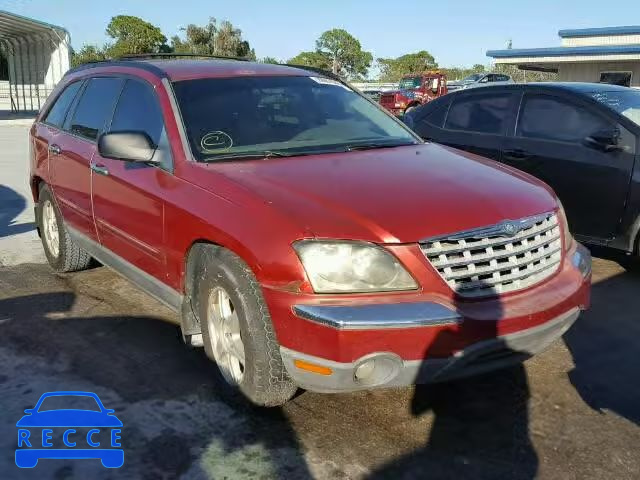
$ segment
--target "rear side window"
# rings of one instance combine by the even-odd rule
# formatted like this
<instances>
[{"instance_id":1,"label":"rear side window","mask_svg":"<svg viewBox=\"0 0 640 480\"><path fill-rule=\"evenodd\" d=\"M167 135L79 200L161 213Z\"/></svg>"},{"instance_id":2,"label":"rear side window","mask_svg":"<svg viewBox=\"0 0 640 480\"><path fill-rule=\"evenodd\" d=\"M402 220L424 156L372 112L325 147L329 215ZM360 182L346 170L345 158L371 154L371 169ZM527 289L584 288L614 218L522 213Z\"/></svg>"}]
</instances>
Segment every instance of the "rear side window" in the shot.
<instances>
[{"instance_id":1,"label":"rear side window","mask_svg":"<svg viewBox=\"0 0 640 480\"><path fill-rule=\"evenodd\" d=\"M160 139L163 129L163 120L161 111L154 91L149 85L135 80L127 80L124 88L118 102L109 131L140 131L145 132L156 146L159 144Z\"/></svg>"},{"instance_id":2,"label":"rear side window","mask_svg":"<svg viewBox=\"0 0 640 480\"><path fill-rule=\"evenodd\" d=\"M104 129L107 121L113 112L113 107L122 87L122 79L116 78L94 78L89 81L75 110L74 114L70 127L71 132L91 140L96 140L98 136Z\"/></svg>"},{"instance_id":3,"label":"rear side window","mask_svg":"<svg viewBox=\"0 0 640 480\"><path fill-rule=\"evenodd\" d=\"M67 86L61 94L57 98L44 119L44 122L61 128L68 110L80 88L82 83L80 80Z\"/></svg>"},{"instance_id":4,"label":"rear side window","mask_svg":"<svg viewBox=\"0 0 640 480\"><path fill-rule=\"evenodd\" d=\"M605 129L610 124L604 118L582 107L552 96L538 95L534 96L525 96L521 109L516 135L523 137L576 143L580 142L586 137L599 130Z\"/></svg>"},{"instance_id":5,"label":"rear side window","mask_svg":"<svg viewBox=\"0 0 640 480\"><path fill-rule=\"evenodd\" d=\"M511 115L511 102L513 95L510 93L493 93L491 94L486 94L461 97L455 100L449 111L445 127L448 129L491 134L505 134Z\"/></svg>"}]
</instances>

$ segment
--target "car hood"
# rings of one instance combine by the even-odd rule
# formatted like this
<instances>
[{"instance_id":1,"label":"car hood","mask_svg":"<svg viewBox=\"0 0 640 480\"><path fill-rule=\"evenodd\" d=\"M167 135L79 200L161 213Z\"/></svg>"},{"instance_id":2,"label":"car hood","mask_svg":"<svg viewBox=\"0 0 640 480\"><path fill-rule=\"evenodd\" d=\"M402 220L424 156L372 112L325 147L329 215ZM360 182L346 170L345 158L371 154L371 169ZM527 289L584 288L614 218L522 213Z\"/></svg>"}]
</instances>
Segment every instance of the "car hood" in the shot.
<instances>
[{"instance_id":1,"label":"car hood","mask_svg":"<svg viewBox=\"0 0 640 480\"><path fill-rule=\"evenodd\" d=\"M433 236L494 224L506 219L517 219L554 210L557 206L555 196L547 186L529 175L480 157L436 144L422 144L409 146L363 151L237 162L215 165L216 170L261 197L269 205L278 209L301 226L307 236L334 238L349 238L388 243L405 243L414 242Z\"/></svg>"},{"instance_id":2,"label":"car hood","mask_svg":"<svg viewBox=\"0 0 640 480\"><path fill-rule=\"evenodd\" d=\"M119 427L123 425L121 421L114 415L94 411L82 410L53 410L25 415L17 422L16 426L21 427Z\"/></svg>"}]
</instances>

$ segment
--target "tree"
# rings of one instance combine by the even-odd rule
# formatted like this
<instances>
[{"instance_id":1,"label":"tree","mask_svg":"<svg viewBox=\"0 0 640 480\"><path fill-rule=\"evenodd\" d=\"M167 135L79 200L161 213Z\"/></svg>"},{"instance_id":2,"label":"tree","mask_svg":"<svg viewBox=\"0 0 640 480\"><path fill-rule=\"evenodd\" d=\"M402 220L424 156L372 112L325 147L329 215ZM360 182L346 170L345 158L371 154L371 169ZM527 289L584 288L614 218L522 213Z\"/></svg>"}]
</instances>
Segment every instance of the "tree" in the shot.
<instances>
[{"instance_id":1,"label":"tree","mask_svg":"<svg viewBox=\"0 0 640 480\"><path fill-rule=\"evenodd\" d=\"M434 58L429 52L423 50L418 52L403 55L394 59L390 58L381 58L377 59L380 71L380 80L387 82L394 82L399 80L403 75L413 73L418 73L437 68L437 64Z\"/></svg>"},{"instance_id":2,"label":"tree","mask_svg":"<svg viewBox=\"0 0 640 480\"><path fill-rule=\"evenodd\" d=\"M321 52L313 51L308 51L306 52L302 52L293 58L289 59L287 63L294 65L306 66L323 69L324 70L331 70L332 65L330 57L326 54Z\"/></svg>"},{"instance_id":3,"label":"tree","mask_svg":"<svg viewBox=\"0 0 640 480\"><path fill-rule=\"evenodd\" d=\"M191 53L205 55L214 55L255 59L255 52L250 46L249 42L243 39L241 30L234 27L232 23L225 20L219 23L213 16L206 25L202 26L191 24L184 29L186 38L184 40L177 36L172 37L171 44L173 51L177 53Z\"/></svg>"},{"instance_id":4,"label":"tree","mask_svg":"<svg viewBox=\"0 0 640 480\"><path fill-rule=\"evenodd\" d=\"M102 48L101 48L96 45L92 45L84 44L81 49L77 51L73 51L71 61L71 66L75 67L85 63L100 61L107 59L108 57L107 53L108 45Z\"/></svg>"},{"instance_id":5,"label":"tree","mask_svg":"<svg viewBox=\"0 0 640 480\"><path fill-rule=\"evenodd\" d=\"M138 17L124 15L120 15L112 18L106 29L106 33L116 41L109 49L110 55L115 57L126 54L154 53L160 51L161 47L166 44L167 39L162 33L160 28L145 21Z\"/></svg>"},{"instance_id":6,"label":"tree","mask_svg":"<svg viewBox=\"0 0 640 480\"><path fill-rule=\"evenodd\" d=\"M317 53L322 53L329 57L331 64L331 71L336 74L346 77L356 78L366 76L373 58L371 53L363 50L359 41L349 33L342 29L333 29L323 33L316 42L316 47Z\"/></svg>"},{"instance_id":7,"label":"tree","mask_svg":"<svg viewBox=\"0 0 640 480\"><path fill-rule=\"evenodd\" d=\"M273 64L280 64L281 62L277 59L273 57L267 56L259 60L260 63Z\"/></svg>"}]
</instances>

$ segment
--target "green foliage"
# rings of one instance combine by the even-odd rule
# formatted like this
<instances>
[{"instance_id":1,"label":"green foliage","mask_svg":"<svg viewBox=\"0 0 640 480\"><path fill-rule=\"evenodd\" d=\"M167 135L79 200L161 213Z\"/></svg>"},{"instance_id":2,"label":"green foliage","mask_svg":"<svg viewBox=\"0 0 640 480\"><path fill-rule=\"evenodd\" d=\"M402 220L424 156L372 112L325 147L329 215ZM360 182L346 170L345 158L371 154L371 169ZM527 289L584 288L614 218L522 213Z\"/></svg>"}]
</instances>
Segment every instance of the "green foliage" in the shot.
<instances>
[{"instance_id":1,"label":"green foliage","mask_svg":"<svg viewBox=\"0 0 640 480\"><path fill-rule=\"evenodd\" d=\"M349 33L342 29L333 29L323 33L316 42L316 52L326 55L330 60L331 69L333 73L346 77L352 78L360 78L365 77L372 62L373 58L371 53L363 50L359 41Z\"/></svg>"},{"instance_id":2,"label":"green foliage","mask_svg":"<svg viewBox=\"0 0 640 480\"><path fill-rule=\"evenodd\" d=\"M377 61L380 71L380 81L387 82L394 82L399 80L404 74L419 73L437 68L437 63L434 58L429 52L424 50L414 53L406 54L396 58L378 58Z\"/></svg>"},{"instance_id":3,"label":"green foliage","mask_svg":"<svg viewBox=\"0 0 640 480\"><path fill-rule=\"evenodd\" d=\"M108 46L101 48L95 45L89 45L85 44L81 49L72 53L71 62L71 66L74 67L78 66L82 64L104 60L108 58L106 51L107 51Z\"/></svg>"},{"instance_id":4,"label":"green foliage","mask_svg":"<svg viewBox=\"0 0 640 480\"><path fill-rule=\"evenodd\" d=\"M120 15L112 18L106 29L106 33L116 41L109 49L109 54L114 57L129 54L151 53L160 51L162 45L166 43L167 39L162 33L160 28L145 21L138 17L125 15Z\"/></svg>"},{"instance_id":5,"label":"green foliage","mask_svg":"<svg viewBox=\"0 0 640 480\"><path fill-rule=\"evenodd\" d=\"M293 58L289 59L287 63L294 65L308 66L330 71L332 66L331 58L326 54L322 52L312 51L308 51L306 52L302 52Z\"/></svg>"},{"instance_id":6,"label":"green foliage","mask_svg":"<svg viewBox=\"0 0 640 480\"><path fill-rule=\"evenodd\" d=\"M277 59L273 57L267 56L260 59L259 60L260 63L273 64L280 64L281 62Z\"/></svg>"},{"instance_id":7,"label":"green foliage","mask_svg":"<svg viewBox=\"0 0 640 480\"><path fill-rule=\"evenodd\" d=\"M234 27L232 23L225 20L219 23L215 18L211 17L206 25L202 26L191 24L184 29L186 38L184 40L177 36L172 37L171 42L172 50L177 53L192 53L204 55L214 55L255 59L255 53L248 42L242 38L242 33L240 29Z\"/></svg>"}]
</instances>

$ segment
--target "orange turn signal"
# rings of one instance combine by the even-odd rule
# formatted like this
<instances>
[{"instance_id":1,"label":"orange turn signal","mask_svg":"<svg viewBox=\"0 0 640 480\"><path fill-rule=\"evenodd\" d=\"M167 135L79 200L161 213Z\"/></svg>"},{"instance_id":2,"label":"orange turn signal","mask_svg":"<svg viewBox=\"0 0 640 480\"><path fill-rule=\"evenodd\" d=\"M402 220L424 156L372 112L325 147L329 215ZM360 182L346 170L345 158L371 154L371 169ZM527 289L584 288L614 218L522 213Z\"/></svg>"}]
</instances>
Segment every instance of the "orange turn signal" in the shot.
<instances>
[{"instance_id":1,"label":"orange turn signal","mask_svg":"<svg viewBox=\"0 0 640 480\"><path fill-rule=\"evenodd\" d=\"M294 360L294 365L298 368L304 370L321 375L332 375L332 369L328 367L315 364L311 363L301 360Z\"/></svg>"}]
</instances>

